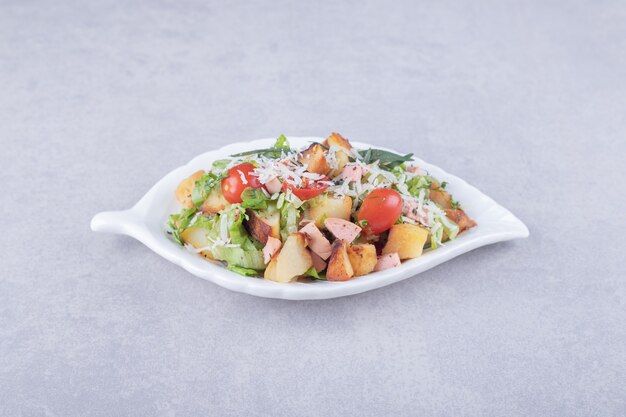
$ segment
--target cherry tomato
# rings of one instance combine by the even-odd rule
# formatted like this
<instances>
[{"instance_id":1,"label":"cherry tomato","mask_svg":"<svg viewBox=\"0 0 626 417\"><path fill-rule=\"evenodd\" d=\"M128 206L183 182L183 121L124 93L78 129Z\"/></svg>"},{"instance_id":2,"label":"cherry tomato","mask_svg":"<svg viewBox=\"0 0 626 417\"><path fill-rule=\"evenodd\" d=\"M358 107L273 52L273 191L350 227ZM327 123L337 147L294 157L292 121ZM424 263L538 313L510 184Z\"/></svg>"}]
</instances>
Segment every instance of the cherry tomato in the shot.
<instances>
[{"instance_id":1,"label":"cherry tomato","mask_svg":"<svg viewBox=\"0 0 626 417\"><path fill-rule=\"evenodd\" d=\"M366 233L379 234L391 228L400 216L402 212L402 199L399 193L394 190L387 188L379 188L372 191L367 195L362 204L357 217L360 222L364 220L368 222L365 227Z\"/></svg>"},{"instance_id":2,"label":"cherry tomato","mask_svg":"<svg viewBox=\"0 0 626 417\"><path fill-rule=\"evenodd\" d=\"M253 164L249 163L244 163L232 167L228 172L228 176L222 180L222 192L227 201L232 204L242 202L241 194L247 187L260 188L263 186L259 181L257 176L251 175L251 173L255 168Z\"/></svg>"},{"instance_id":3,"label":"cherry tomato","mask_svg":"<svg viewBox=\"0 0 626 417\"><path fill-rule=\"evenodd\" d=\"M328 185L315 181L311 182L306 178L304 178L304 187L299 188L293 185L286 182L283 183L283 191L291 190L293 194L301 200L307 200L317 196L323 192L328 188Z\"/></svg>"}]
</instances>

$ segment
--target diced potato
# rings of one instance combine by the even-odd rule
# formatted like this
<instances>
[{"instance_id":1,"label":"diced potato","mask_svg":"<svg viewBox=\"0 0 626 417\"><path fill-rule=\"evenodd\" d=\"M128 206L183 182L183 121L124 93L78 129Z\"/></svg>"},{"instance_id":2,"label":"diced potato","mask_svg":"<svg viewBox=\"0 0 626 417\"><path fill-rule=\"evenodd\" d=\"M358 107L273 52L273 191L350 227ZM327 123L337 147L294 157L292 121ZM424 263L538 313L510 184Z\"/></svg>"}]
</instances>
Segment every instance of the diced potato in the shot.
<instances>
[{"instance_id":1,"label":"diced potato","mask_svg":"<svg viewBox=\"0 0 626 417\"><path fill-rule=\"evenodd\" d=\"M477 223L468 216L463 210L459 209L446 209L445 212L447 217L454 222L459 226L459 233L460 233L470 228L474 227Z\"/></svg>"},{"instance_id":2,"label":"diced potato","mask_svg":"<svg viewBox=\"0 0 626 417\"><path fill-rule=\"evenodd\" d=\"M280 214L278 211L268 212L259 212L249 209L246 212L248 216L248 220L245 221L245 226L250 234L261 243L266 244L269 236L280 239Z\"/></svg>"},{"instance_id":3,"label":"diced potato","mask_svg":"<svg viewBox=\"0 0 626 417\"><path fill-rule=\"evenodd\" d=\"M337 218L346 220L350 220L352 204L352 200L349 196L337 197L326 194L317 197L309 201L309 207L307 213L305 213L306 218L311 219L319 229L324 228L324 220L328 218Z\"/></svg>"},{"instance_id":4,"label":"diced potato","mask_svg":"<svg viewBox=\"0 0 626 417\"><path fill-rule=\"evenodd\" d=\"M307 165L307 170L310 172L325 175L329 174L330 168L326 160L326 152L324 148L318 144L316 142L310 146L303 152L299 158L299 162Z\"/></svg>"},{"instance_id":5,"label":"diced potato","mask_svg":"<svg viewBox=\"0 0 626 417\"><path fill-rule=\"evenodd\" d=\"M209 195L202 205L201 210L206 213L217 213L227 207L229 203L228 202L223 195L220 186L216 185L211 191Z\"/></svg>"},{"instance_id":6,"label":"diced potato","mask_svg":"<svg viewBox=\"0 0 626 417\"><path fill-rule=\"evenodd\" d=\"M271 260L266 269L264 274L264 278L270 280L278 282L290 282L294 280L305 273L313 264L310 253L306 247L305 236L299 233L292 233L288 237L279 253Z\"/></svg>"},{"instance_id":7,"label":"diced potato","mask_svg":"<svg viewBox=\"0 0 626 417\"><path fill-rule=\"evenodd\" d=\"M207 230L201 227L195 227L193 226L186 229L182 232L180 236L182 241L189 244L197 249L207 247L211 245L211 242L206 238ZM213 259L212 253L208 250L205 250L199 253L206 258Z\"/></svg>"},{"instance_id":8,"label":"diced potato","mask_svg":"<svg viewBox=\"0 0 626 417\"><path fill-rule=\"evenodd\" d=\"M264 277L265 279L274 281L279 282L290 282L288 281L279 281L277 277L278 256L274 256L268 264L264 272Z\"/></svg>"},{"instance_id":9,"label":"diced potato","mask_svg":"<svg viewBox=\"0 0 626 417\"><path fill-rule=\"evenodd\" d=\"M329 259L326 274L327 281L344 281L348 280L354 276L354 271L349 258L347 250L347 245L344 241L336 240L333 244L331 256Z\"/></svg>"},{"instance_id":10,"label":"diced potato","mask_svg":"<svg viewBox=\"0 0 626 417\"><path fill-rule=\"evenodd\" d=\"M202 170L199 170L181 182L176 190L175 195L180 204L184 207L189 208L193 207L192 196L192 192L196 181L202 177L206 173Z\"/></svg>"},{"instance_id":11,"label":"diced potato","mask_svg":"<svg viewBox=\"0 0 626 417\"><path fill-rule=\"evenodd\" d=\"M382 251L383 254L398 253L400 260L416 258L421 256L424 246L429 235L429 232L425 229L416 225L406 223L393 225L390 231L387 242Z\"/></svg>"},{"instance_id":12,"label":"diced potato","mask_svg":"<svg viewBox=\"0 0 626 417\"><path fill-rule=\"evenodd\" d=\"M347 251L351 265L354 271L354 276L359 276L368 274L372 272L377 262L377 255L375 246L371 244L356 244L358 245L353 245L347 249Z\"/></svg>"}]
</instances>

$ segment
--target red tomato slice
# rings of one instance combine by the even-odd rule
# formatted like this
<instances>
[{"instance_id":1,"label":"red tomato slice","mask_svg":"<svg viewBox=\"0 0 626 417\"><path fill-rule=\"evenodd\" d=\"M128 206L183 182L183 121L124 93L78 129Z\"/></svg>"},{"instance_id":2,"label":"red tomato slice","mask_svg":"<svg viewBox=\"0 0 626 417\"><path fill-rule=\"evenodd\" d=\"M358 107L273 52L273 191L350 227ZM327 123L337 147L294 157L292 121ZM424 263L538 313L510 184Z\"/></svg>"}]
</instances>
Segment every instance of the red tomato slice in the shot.
<instances>
[{"instance_id":1,"label":"red tomato slice","mask_svg":"<svg viewBox=\"0 0 626 417\"><path fill-rule=\"evenodd\" d=\"M253 164L249 163L244 163L232 167L228 172L228 176L222 180L222 192L227 201L232 204L242 202L241 195L246 188L250 187L257 188L261 188L262 185L259 181L257 176L251 175L251 173L255 168Z\"/></svg>"},{"instance_id":2,"label":"red tomato slice","mask_svg":"<svg viewBox=\"0 0 626 417\"><path fill-rule=\"evenodd\" d=\"M364 229L367 233L378 234L390 229L395 223L402 213L402 198L399 193L394 190L387 188L379 188L370 192L364 200L358 213L357 218L359 222L366 220L367 224Z\"/></svg>"},{"instance_id":3,"label":"red tomato slice","mask_svg":"<svg viewBox=\"0 0 626 417\"><path fill-rule=\"evenodd\" d=\"M325 191L329 186L321 183L317 181L310 182L306 177L304 180L304 187L300 188L286 182L283 183L283 191L291 190L292 193L301 200L307 200L315 197L319 195Z\"/></svg>"}]
</instances>

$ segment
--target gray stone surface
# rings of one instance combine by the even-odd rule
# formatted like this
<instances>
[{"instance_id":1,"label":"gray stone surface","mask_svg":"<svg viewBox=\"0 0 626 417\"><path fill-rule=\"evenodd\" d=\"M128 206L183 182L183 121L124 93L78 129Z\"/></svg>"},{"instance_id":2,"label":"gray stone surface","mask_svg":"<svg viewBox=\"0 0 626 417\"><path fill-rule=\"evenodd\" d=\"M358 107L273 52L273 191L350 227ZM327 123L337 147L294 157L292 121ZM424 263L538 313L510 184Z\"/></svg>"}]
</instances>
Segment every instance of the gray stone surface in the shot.
<instances>
[{"instance_id":1,"label":"gray stone surface","mask_svg":"<svg viewBox=\"0 0 626 417\"><path fill-rule=\"evenodd\" d=\"M585 2L372 2L121 2L6 1L0 2L0 211L2 218L0 269L0 416L240 415L255 416L433 415L438 416L622 416L626 414L626 289L624 264L626 119L626 7L623 1ZM517 214L531 229L531 239L482 248L402 283L361 295L321 302L285 302L232 293L188 274L130 238L95 234L88 229L91 216L100 210L127 208L164 174L199 153L235 141L277 135L324 135L335 129L351 138L414 152L473 183Z\"/></svg>"}]
</instances>

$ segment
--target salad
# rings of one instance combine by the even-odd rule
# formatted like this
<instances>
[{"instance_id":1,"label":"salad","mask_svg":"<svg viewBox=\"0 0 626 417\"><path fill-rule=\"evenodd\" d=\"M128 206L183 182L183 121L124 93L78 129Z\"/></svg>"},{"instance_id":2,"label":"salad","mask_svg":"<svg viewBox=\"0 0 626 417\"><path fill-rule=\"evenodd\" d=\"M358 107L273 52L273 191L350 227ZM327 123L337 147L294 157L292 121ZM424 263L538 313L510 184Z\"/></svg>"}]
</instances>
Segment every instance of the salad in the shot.
<instances>
[{"instance_id":1,"label":"salad","mask_svg":"<svg viewBox=\"0 0 626 417\"><path fill-rule=\"evenodd\" d=\"M399 266L402 261L420 257L425 248L435 250L476 224L446 190L446 183L438 181L412 162L412 154L402 155L379 149L356 149L339 133L333 133L322 143L314 142L304 149L292 149L286 137L282 134L271 148L250 150L215 162L205 171L197 171L180 183L174 195L183 207L180 212L169 217L167 232L179 244L211 261L222 263L230 270L246 276L256 276L281 283L314 280L345 281L374 272Z\"/></svg>"}]
</instances>

